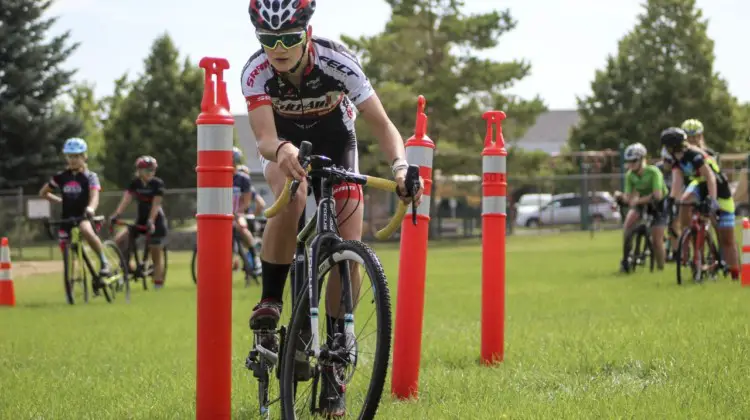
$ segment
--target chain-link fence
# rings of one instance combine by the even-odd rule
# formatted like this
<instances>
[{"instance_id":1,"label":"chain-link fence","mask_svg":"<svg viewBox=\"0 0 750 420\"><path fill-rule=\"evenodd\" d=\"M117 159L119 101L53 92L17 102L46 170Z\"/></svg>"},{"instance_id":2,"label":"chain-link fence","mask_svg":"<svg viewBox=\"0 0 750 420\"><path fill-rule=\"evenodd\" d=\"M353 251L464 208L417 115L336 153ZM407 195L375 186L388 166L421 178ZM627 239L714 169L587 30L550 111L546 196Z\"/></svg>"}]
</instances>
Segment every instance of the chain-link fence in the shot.
<instances>
[{"instance_id":1,"label":"chain-link fence","mask_svg":"<svg viewBox=\"0 0 750 420\"><path fill-rule=\"evenodd\" d=\"M508 180L508 234L531 234L577 230L615 229L620 227L627 209L617 207L613 193L624 190L622 174L594 174L584 173L579 175L544 177L514 177L510 173ZM48 238L43 228L43 216L55 218L59 213L59 205L48 205L46 201L21 189L0 191L0 236L9 236L13 259L46 259L57 258L56 243ZM481 236L481 179L477 176L468 176L463 180L434 182L433 189L430 234L431 239L455 239ZM169 245L172 250L190 250L195 244L196 189L175 189L167 191L163 204L170 226ZM375 233L387 223L397 206L397 198L392 194L369 188L365 190L363 238L368 241L374 240ZM740 215L749 210L747 201L748 175L747 170L728 170L726 174L731 183ZM102 191L98 213L107 216L113 213L122 197L123 191ZM265 184L259 183L256 188L270 206L274 198ZM136 206L133 202L122 217L135 218ZM308 202L308 209L314 211L312 197ZM391 240L399 240L398 232ZM101 235L109 236L105 228Z\"/></svg>"}]
</instances>

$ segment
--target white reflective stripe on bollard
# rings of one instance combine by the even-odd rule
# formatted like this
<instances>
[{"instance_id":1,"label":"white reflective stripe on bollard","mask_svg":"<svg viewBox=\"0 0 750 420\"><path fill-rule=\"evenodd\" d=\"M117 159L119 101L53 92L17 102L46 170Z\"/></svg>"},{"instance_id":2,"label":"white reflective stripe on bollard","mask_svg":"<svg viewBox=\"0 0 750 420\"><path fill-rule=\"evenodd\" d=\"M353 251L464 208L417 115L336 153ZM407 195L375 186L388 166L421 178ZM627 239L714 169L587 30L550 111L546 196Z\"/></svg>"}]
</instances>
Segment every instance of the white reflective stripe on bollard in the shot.
<instances>
[{"instance_id":1,"label":"white reflective stripe on bollard","mask_svg":"<svg viewBox=\"0 0 750 420\"><path fill-rule=\"evenodd\" d=\"M198 151L231 151L233 146L233 126L229 125L197 125L198 135Z\"/></svg>"},{"instance_id":2,"label":"white reflective stripe on bollard","mask_svg":"<svg viewBox=\"0 0 750 420\"><path fill-rule=\"evenodd\" d=\"M11 275L10 270L0 270L0 281L10 281L11 279Z\"/></svg>"},{"instance_id":3,"label":"white reflective stripe on bollard","mask_svg":"<svg viewBox=\"0 0 750 420\"><path fill-rule=\"evenodd\" d=\"M750 229L743 229L743 241L742 245L745 246L750 246Z\"/></svg>"},{"instance_id":4,"label":"white reflective stripe on bollard","mask_svg":"<svg viewBox=\"0 0 750 420\"><path fill-rule=\"evenodd\" d=\"M506 197L500 196L489 196L487 197L482 197L482 215L493 214L506 214Z\"/></svg>"},{"instance_id":5,"label":"white reflective stripe on bollard","mask_svg":"<svg viewBox=\"0 0 750 420\"><path fill-rule=\"evenodd\" d=\"M431 198L430 196L423 195L421 203L417 207L417 215L429 217L429 214ZM411 217L411 206L409 206L409 210L405 216Z\"/></svg>"},{"instance_id":6,"label":"white reflective stripe on bollard","mask_svg":"<svg viewBox=\"0 0 750 420\"><path fill-rule=\"evenodd\" d=\"M741 264L743 265L750 264L750 252L744 252L742 256L742 260Z\"/></svg>"},{"instance_id":7,"label":"white reflective stripe on bollard","mask_svg":"<svg viewBox=\"0 0 750 420\"><path fill-rule=\"evenodd\" d=\"M197 194L197 214L209 215L212 214L224 215L233 213L233 188L231 187L222 188L208 187L199 187Z\"/></svg>"},{"instance_id":8,"label":"white reflective stripe on bollard","mask_svg":"<svg viewBox=\"0 0 750 420\"><path fill-rule=\"evenodd\" d=\"M417 165L421 167L433 168L433 159L434 149L428 147L420 146L405 146L406 154L406 159L409 164Z\"/></svg>"},{"instance_id":9,"label":"white reflective stripe on bollard","mask_svg":"<svg viewBox=\"0 0 750 420\"><path fill-rule=\"evenodd\" d=\"M506 174L506 156L482 156L482 173L499 173Z\"/></svg>"}]
</instances>

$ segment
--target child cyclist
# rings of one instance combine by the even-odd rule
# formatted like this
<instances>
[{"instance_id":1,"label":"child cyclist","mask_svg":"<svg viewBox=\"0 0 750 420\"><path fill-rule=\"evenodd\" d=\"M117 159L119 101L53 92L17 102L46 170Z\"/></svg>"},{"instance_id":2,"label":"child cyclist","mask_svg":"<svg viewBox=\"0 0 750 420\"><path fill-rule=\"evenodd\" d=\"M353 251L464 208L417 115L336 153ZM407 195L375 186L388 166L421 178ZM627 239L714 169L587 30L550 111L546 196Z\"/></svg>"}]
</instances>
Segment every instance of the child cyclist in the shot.
<instances>
[{"instance_id":1,"label":"child cyclist","mask_svg":"<svg viewBox=\"0 0 750 420\"><path fill-rule=\"evenodd\" d=\"M256 241L248 227L246 215L251 203L251 200L258 195L253 188L249 174L240 170L244 158L241 149L235 146L233 149L233 163L235 168L233 178L233 210L235 218L235 224L240 233L240 236L248 250L255 249ZM253 257L253 269L256 275L260 275L262 271L260 257L257 252L252 251ZM248 251L248 257L252 252Z\"/></svg>"},{"instance_id":2,"label":"child cyclist","mask_svg":"<svg viewBox=\"0 0 750 420\"><path fill-rule=\"evenodd\" d=\"M146 226L149 233L149 247L151 258L154 264L153 279L155 289L160 289L164 284L164 272L162 250L168 233L167 220L162 206L162 202L165 191L165 185L162 179L154 175L159 164L154 157L145 155L138 158L135 163L136 169L136 175L125 192L117 208L109 220L114 223L135 197L138 204L137 209L136 225ZM122 247L128 231L124 229L117 234L115 241Z\"/></svg>"},{"instance_id":3,"label":"child cyclist","mask_svg":"<svg viewBox=\"0 0 750 420\"><path fill-rule=\"evenodd\" d=\"M674 198L686 202L707 202L710 208L707 210L719 217L715 226L719 240L719 244L733 280L739 280L739 258L734 236L735 220L735 207L728 181L715 161L702 149L688 143L688 135L683 129L672 127L664 130L661 134L661 144L674 159L673 171L682 172L673 174L671 193ZM684 181L683 175L690 181L682 193Z\"/></svg>"},{"instance_id":4,"label":"child cyclist","mask_svg":"<svg viewBox=\"0 0 750 420\"><path fill-rule=\"evenodd\" d=\"M93 217L99 203L99 192L101 188L97 173L88 170L86 162L87 145L84 139L78 138L70 138L63 144L63 152L66 162L66 169L57 173L41 188L39 195L51 202L62 204L61 219ZM108 262L104 254L102 242L95 232L90 220L85 219L77 223L83 237L100 258L100 277L108 277L111 273ZM68 239L73 223L66 223L61 225L58 234L61 242ZM53 190L60 190L60 196L53 194ZM95 285L97 291L99 285Z\"/></svg>"},{"instance_id":5,"label":"child cyclist","mask_svg":"<svg viewBox=\"0 0 750 420\"><path fill-rule=\"evenodd\" d=\"M664 230L666 223L666 218L663 201L667 192L662 173L657 167L646 163L647 150L642 143L634 143L625 149L625 160L628 167L625 179L624 201L628 203L630 208L625 219L623 231L624 235L623 259L621 263L621 271L628 272L630 269L627 257L630 251L630 245L627 241L629 231L642 215L637 209L643 207L655 218L650 231L658 268L663 269L665 260L664 241Z\"/></svg>"}]
</instances>

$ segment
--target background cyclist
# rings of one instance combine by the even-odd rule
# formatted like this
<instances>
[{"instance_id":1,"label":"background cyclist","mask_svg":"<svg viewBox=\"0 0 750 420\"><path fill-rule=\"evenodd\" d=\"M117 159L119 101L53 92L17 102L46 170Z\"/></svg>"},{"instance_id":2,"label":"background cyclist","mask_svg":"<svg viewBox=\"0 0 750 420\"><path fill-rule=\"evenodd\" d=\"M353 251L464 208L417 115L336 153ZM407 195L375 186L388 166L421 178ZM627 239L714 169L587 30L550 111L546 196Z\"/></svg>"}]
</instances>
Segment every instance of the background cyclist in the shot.
<instances>
[{"instance_id":1,"label":"background cyclist","mask_svg":"<svg viewBox=\"0 0 750 420\"><path fill-rule=\"evenodd\" d=\"M283 3L252 0L248 10L262 48L249 59L243 71L241 85L248 107L250 124L256 137L264 175L275 196L280 196L287 177L302 181L297 196L284 211L268 221L262 246L263 286L262 298L250 318L250 328L275 328L280 316L284 286L294 252L297 223L304 209L307 189L306 174L298 161L299 145L304 140L312 142L312 153L329 156L335 164L358 172L357 142L354 126L357 111L367 121L392 169L392 173L401 190L405 192L406 163L403 140L388 116L354 55L344 45L314 36L308 24L315 10L315 0L303 0ZM362 189L356 185L339 185L334 191L339 222L339 233L345 239L361 239L363 222ZM323 370L319 405L325 416L345 416L346 410L343 390L332 374L337 365L328 365ZM340 294L339 276L333 271L327 283L327 296L332 297L326 304L327 346L332 346L332 334L344 332L337 298ZM357 294L361 281L358 268L353 263L351 276L353 295ZM313 182L313 190L318 197L320 184ZM421 188L413 199L420 202Z\"/></svg>"},{"instance_id":2,"label":"background cyclist","mask_svg":"<svg viewBox=\"0 0 750 420\"><path fill-rule=\"evenodd\" d=\"M115 222L135 197L137 204L137 216L134 224L147 227L149 234L148 243L154 270L152 275L155 289L160 289L164 284L164 265L162 249L165 244L168 231L167 220L162 205L165 188L163 180L155 175L158 164L155 158L148 156L141 156L135 161L136 174L129 185L115 211L110 217L111 223ZM127 237L129 233L127 229L123 229L116 235L115 240L121 249L126 246Z\"/></svg>"},{"instance_id":3,"label":"background cyclist","mask_svg":"<svg viewBox=\"0 0 750 420\"><path fill-rule=\"evenodd\" d=\"M661 149L661 159L656 165L662 172L664 179L664 183L667 189L667 194L664 203L664 211L666 215L668 228L666 233L669 238L669 246L665 249L666 253L666 260L671 261L675 259L676 247L678 239L679 224L676 218L679 209L674 205L675 201L671 195L672 177L674 160L670 153L663 146Z\"/></svg>"},{"instance_id":4,"label":"background cyclist","mask_svg":"<svg viewBox=\"0 0 750 420\"><path fill-rule=\"evenodd\" d=\"M70 138L63 144L63 151L66 162L66 169L56 174L41 188L39 195L51 202L62 204L62 219L94 216L99 203L99 194L101 187L97 174L89 170L86 163L87 155L87 143L82 138ZM78 225L83 237L100 258L100 277L106 277L110 275L110 267L104 254L102 242L94 230L90 220L83 220ZM72 224L61 224L58 234L61 241L68 240ZM61 192L60 198L51 192L56 189ZM97 284L94 291L98 293L99 284Z\"/></svg>"},{"instance_id":5,"label":"background cyclist","mask_svg":"<svg viewBox=\"0 0 750 420\"><path fill-rule=\"evenodd\" d=\"M254 190L249 174L239 169L243 164L243 153L236 145L233 149L233 162L235 169L233 177L233 210L235 225L238 230L243 241L248 250L248 256L255 245L255 240L248 227L246 215L254 196L258 196ZM260 256L253 252L253 270L257 276L261 271L261 265Z\"/></svg>"},{"instance_id":6,"label":"background cyclist","mask_svg":"<svg viewBox=\"0 0 750 420\"><path fill-rule=\"evenodd\" d=\"M688 143L686 132L679 128L668 128L661 133L661 143L675 159L674 170L682 173L690 181L682 194L684 180L682 176L675 173L672 180L672 196L683 202L706 202L708 207L702 210L718 216L716 227L719 244L733 280L737 280L739 276L739 258L734 236L735 218L735 207L728 181L721 172L717 163L703 150Z\"/></svg>"},{"instance_id":7,"label":"background cyclist","mask_svg":"<svg viewBox=\"0 0 750 420\"><path fill-rule=\"evenodd\" d=\"M630 244L626 241L629 231L641 217L640 207L653 216L653 221L650 234L658 268L663 269L665 260L664 241L664 229L666 225L666 218L663 201L667 191L661 170L653 165L648 165L646 161L647 150L642 143L633 143L625 149L625 159L628 170L625 176L625 189L623 199L628 203L630 208L625 219L623 231L624 236L623 259L621 263L621 271L628 272L630 268L627 257L630 252Z\"/></svg>"}]
</instances>

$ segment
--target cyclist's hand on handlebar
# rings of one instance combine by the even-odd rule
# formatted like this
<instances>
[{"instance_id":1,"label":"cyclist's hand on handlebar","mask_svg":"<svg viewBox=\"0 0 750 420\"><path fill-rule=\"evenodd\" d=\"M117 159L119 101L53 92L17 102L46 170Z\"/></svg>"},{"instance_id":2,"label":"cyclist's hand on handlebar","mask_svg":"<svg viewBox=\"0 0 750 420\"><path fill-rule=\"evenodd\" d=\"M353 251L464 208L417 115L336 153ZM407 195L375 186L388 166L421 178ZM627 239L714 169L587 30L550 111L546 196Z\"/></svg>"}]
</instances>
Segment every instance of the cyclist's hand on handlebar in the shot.
<instances>
[{"instance_id":1,"label":"cyclist's hand on handlebar","mask_svg":"<svg viewBox=\"0 0 750 420\"><path fill-rule=\"evenodd\" d=\"M417 191L414 192L413 196L409 196L407 193L408 189L406 185L406 179L407 169L404 168L396 171L394 178L398 186L398 192L399 197L404 203L409 204L413 203L418 206L421 202L424 188L424 180L420 175L419 180L419 185Z\"/></svg>"},{"instance_id":2,"label":"cyclist's hand on handlebar","mask_svg":"<svg viewBox=\"0 0 750 420\"><path fill-rule=\"evenodd\" d=\"M95 214L95 210L90 207L87 206L85 209L85 215L88 217L93 217Z\"/></svg>"},{"instance_id":3,"label":"cyclist's hand on handlebar","mask_svg":"<svg viewBox=\"0 0 750 420\"><path fill-rule=\"evenodd\" d=\"M109 220L109 224L112 225L116 224L119 218L119 216L118 214L114 214L110 216Z\"/></svg>"},{"instance_id":4,"label":"cyclist's hand on handlebar","mask_svg":"<svg viewBox=\"0 0 750 420\"><path fill-rule=\"evenodd\" d=\"M295 180L301 180L306 177L306 173L304 169L301 165L298 158L299 153L299 149L291 143L286 143L278 150L277 163L282 171L286 176Z\"/></svg>"}]
</instances>

